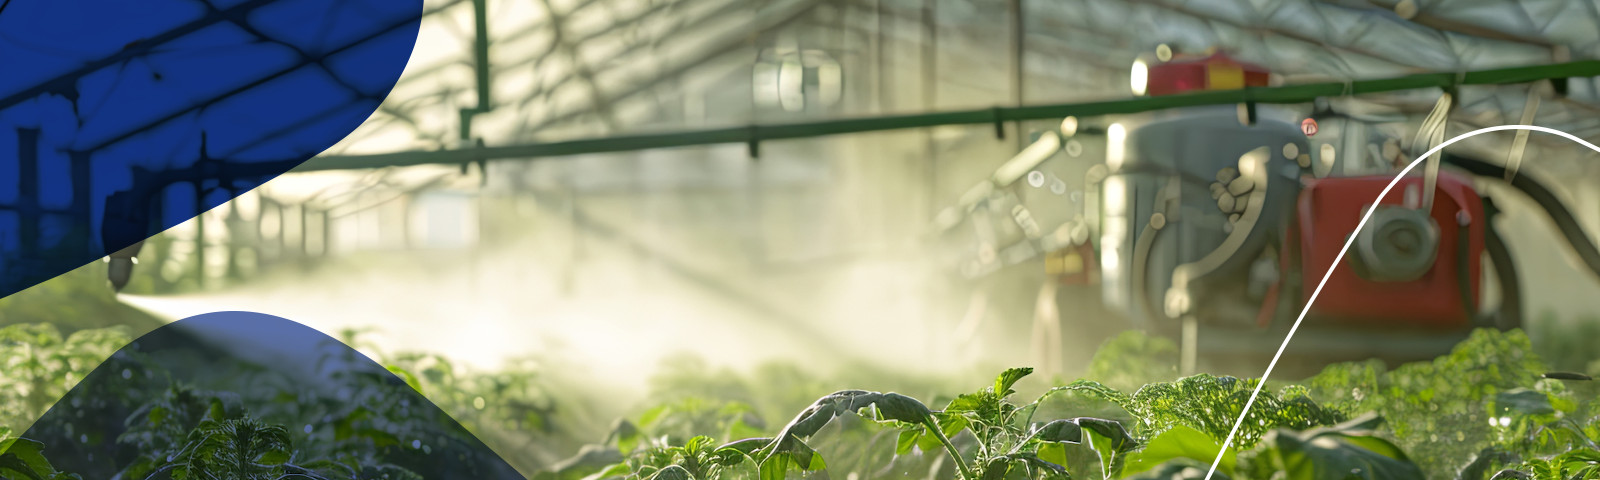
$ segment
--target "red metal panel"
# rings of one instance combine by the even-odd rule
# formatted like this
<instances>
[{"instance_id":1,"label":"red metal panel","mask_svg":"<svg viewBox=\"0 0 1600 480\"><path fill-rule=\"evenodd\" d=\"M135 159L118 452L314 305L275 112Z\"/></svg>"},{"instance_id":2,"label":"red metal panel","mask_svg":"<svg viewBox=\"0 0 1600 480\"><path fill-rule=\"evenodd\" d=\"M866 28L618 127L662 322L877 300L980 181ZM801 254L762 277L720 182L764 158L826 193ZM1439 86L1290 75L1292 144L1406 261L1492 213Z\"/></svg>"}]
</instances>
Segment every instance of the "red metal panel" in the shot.
<instances>
[{"instance_id":1,"label":"red metal panel","mask_svg":"<svg viewBox=\"0 0 1600 480\"><path fill-rule=\"evenodd\" d=\"M1341 323L1380 323L1398 326L1443 328L1464 326L1470 322L1470 315L1463 301L1458 279L1460 235L1467 235L1467 270L1472 306L1478 301L1484 232L1482 203L1467 178L1441 171L1431 215L1440 228L1438 254L1433 268L1421 278L1408 282L1372 282L1359 277L1350 265L1353 248L1336 268L1311 310L1313 314ZM1298 202L1303 282L1302 302L1307 300L1360 220L1364 207L1371 204L1393 176L1365 176L1314 180L1302 191ZM1421 192L1423 179L1411 176L1401 180L1381 204L1402 205L1407 187ZM1471 220L1464 233L1458 223L1457 214L1464 210Z\"/></svg>"},{"instance_id":2,"label":"red metal panel","mask_svg":"<svg viewBox=\"0 0 1600 480\"><path fill-rule=\"evenodd\" d=\"M1148 78L1147 93L1152 96L1163 96L1207 89L1206 64L1191 61L1190 63L1157 65L1151 68Z\"/></svg>"},{"instance_id":3,"label":"red metal panel","mask_svg":"<svg viewBox=\"0 0 1600 480\"><path fill-rule=\"evenodd\" d=\"M1146 93L1151 96L1160 96L1207 90L1246 87L1263 87L1268 85L1269 73L1261 67L1236 61L1220 52L1212 55L1181 58L1151 66L1147 78ZM1230 69L1236 71L1240 84L1236 87L1227 87L1210 84L1210 69Z\"/></svg>"}]
</instances>

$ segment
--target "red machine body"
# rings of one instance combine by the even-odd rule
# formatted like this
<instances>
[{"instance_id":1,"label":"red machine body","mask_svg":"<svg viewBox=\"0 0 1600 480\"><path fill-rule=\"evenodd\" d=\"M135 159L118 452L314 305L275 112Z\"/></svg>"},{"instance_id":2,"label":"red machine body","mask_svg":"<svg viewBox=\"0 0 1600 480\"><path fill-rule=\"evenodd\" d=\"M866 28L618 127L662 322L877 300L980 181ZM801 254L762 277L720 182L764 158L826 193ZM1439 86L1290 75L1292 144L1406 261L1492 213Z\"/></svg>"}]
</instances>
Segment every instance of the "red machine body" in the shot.
<instances>
[{"instance_id":1,"label":"red machine body","mask_svg":"<svg viewBox=\"0 0 1600 480\"><path fill-rule=\"evenodd\" d=\"M1438 228L1437 255L1431 269L1417 279L1401 282L1375 282L1361 277L1350 263L1357 253L1353 247L1332 273L1310 312L1340 323L1383 323L1398 327L1443 328L1465 327L1471 323L1480 293L1481 253L1484 248L1484 214L1482 202L1468 178L1440 171L1431 216ZM1366 209L1394 177L1393 176L1332 177L1308 181L1298 200L1298 241L1301 254L1301 302L1308 301L1351 233L1355 231ZM1408 196L1418 198L1424 181L1415 175L1401 180L1383 199L1382 205L1403 205ZM1463 214L1468 224L1459 225ZM1464 280L1458 273L1466 269Z\"/></svg>"},{"instance_id":2,"label":"red machine body","mask_svg":"<svg viewBox=\"0 0 1600 480\"><path fill-rule=\"evenodd\" d=\"M1236 61L1225 55L1218 53L1201 56L1189 55L1150 67L1147 90L1150 96L1170 95L1203 90L1226 90L1250 87L1263 87L1268 85L1269 73L1261 67Z\"/></svg>"}]
</instances>

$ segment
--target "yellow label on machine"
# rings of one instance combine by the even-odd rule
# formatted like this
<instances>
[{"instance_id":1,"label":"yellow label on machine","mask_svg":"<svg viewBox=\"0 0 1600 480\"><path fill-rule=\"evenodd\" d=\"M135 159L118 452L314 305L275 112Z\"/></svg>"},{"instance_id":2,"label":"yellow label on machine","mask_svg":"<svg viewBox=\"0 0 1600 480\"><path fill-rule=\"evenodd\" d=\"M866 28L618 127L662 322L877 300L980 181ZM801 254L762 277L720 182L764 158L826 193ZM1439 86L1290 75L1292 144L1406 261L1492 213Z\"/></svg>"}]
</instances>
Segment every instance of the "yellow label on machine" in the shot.
<instances>
[{"instance_id":1,"label":"yellow label on machine","mask_svg":"<svg viewBox=\"0 0 1600 480\"><path fill-rule=\"evenodd\" d=\"M1245 85L1245 78L1243 70L1239 66L1218 62L1207 64L1207 88L1213 90L1221 90L1242 89Z\"/></svg>"},{"instance_id":2,"label":"yellow label on machine","mask_svg":"<svg viewBox=\"0 0 1600 480\"><path fill-rule=\"evenodd\" d=\"M1067 251L1050 255L1046 259L1046 268L1047 274L1056 275L1073 274L1082 273L1084 266L1083 257L1073 250L1067 250Z\"/></svg>"}]
</instances>

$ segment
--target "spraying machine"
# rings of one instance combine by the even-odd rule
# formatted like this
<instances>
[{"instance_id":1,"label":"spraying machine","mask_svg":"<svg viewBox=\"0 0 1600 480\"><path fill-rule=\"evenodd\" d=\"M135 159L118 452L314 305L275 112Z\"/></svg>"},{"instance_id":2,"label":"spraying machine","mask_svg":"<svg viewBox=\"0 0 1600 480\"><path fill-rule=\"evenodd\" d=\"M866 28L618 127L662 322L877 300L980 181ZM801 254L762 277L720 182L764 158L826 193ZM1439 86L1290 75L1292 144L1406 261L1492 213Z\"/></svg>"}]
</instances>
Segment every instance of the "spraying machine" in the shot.
<instances>
[{"instance_id":1,"label":"spraying machine","mask_svg":"<svg viewBox=\"0 0 1600 480\"><path fill-rule=\"evenodd\" d=\"M1078 120L1067 118L1059 132L1047 132L939 219L941 232L979 250L960 259L968 277L1013 265L1043 263L1056 288L1098 289L1101 310L1124 318L1134 327L1180 340L1185 371L1194 371L1197 356L1271 356L1306 305L1311 305L1288 353L1326 361L1375 357L1396 360L1430 358L1445 352L1477 327L1512 329L1521 326L1520 287L1515 264L1494 225L1495 204L1475 187L1476 177L1503 179L1506 167L1462 156L1435 155L1399 181L1381 201L1374 201L1410 160L1397 138L1381 135L1369 122L1321 109L1310 117L1267 106L1241 105L1180 108L1146 113L1131 128L1117 122L1103 129L1103 161L1043 162L1059 154L1089 159ZM1267 85L1268 72L1217 53L1134 67L1135 89L1154 96L1194 91ZM1548 212L1573 248L1592 270L1600 273L1600 255L1571 214L1544 186L1524 175L1509 182ZM1448 92L1418 133L1425 139L1412 155L1441 142L1449 98ZM1028 198L1045 183L1055 184L1056 198ZM1040 216L1055 216L1061 226L1053 232L1041 228ZM1088 305L1062 305L1056 311L1094 312ZM1311 296L1331 268L1332 272L1314 303ZM1335 260L1353 232L1355 238L1342 260ZM1357 223L1370 211L1370 220L1357 232Z\"/></svg>"},{"instance_id":2,"label":"spraying machine","mask_svg":"<svg viewBox=\"0 0 1600 480\"><path fill-rule=\"evenodd\" d=\"M484 163L488 160L608 152L742 141L755 158L760 141L992 120L1001 139L1006 121L1066 117L934 219L954 266L969 279L1017 266L1041 270L1049 279L1039 298L1055 295L1057 305L1037 312L1068 312L1113 331L1132 326L1180 339L1189 372L1201 353L1272 354L1303 309L1308 313L1290 351L1320 358L1428 358L1447 350L1476 327L1515 328L1522 324L1517 268L1494 225L1498 209L1477 187L1486 179L1503 180L1546 212L1579 260L1600 276L1600 252L1552 190L1526 175L1506 175L1520 158L1518 143L1506 165L1453 154L1431 155L1425 167L1401 180L1382 201L1374 201L1409 159L1399 136L1386 134L1377 125L1405 120L1367 118L1326 106L1330 84L1275 89L1269 71L1213 53L1182 57L1158 50L1156 63L1136 62L1131 77L1135 93L1147 98L1052 106L816 122L516 146L345 159L317 169L410 165ZM136 173L135 187L109 198L101 231L104 245L131 245L108 256L108 278L116 289L128 283L141 242L158 215L187 214L183 205L163 205L167 186L190 183L197 197L251 186L236 181L247 175L270 176L289 167L273 163L225 164L207 159L202 135L201 161L186 170ZM1549 80L1559 96L1566 78L1600 73L1600 61L1453 75L1456 84L1499 84ZM1411 140L1411 156L1441 143L1453 96L1449 88ZM1439 86L1438 75L1347 82L1345 89L1372 93ZM1061 329L1057 319L1035 321L1036 332L1083 332L1084 328ZM1309 114L1271 105L1315 100L1319 107ZM1105 115L1126 115L1109 124L1093 124ZM1071 116L1041 112L1084 112L1085 122ZM1370 221L1358 231L1356 224L1370 212Z\"/></svg>"}]
</instances>

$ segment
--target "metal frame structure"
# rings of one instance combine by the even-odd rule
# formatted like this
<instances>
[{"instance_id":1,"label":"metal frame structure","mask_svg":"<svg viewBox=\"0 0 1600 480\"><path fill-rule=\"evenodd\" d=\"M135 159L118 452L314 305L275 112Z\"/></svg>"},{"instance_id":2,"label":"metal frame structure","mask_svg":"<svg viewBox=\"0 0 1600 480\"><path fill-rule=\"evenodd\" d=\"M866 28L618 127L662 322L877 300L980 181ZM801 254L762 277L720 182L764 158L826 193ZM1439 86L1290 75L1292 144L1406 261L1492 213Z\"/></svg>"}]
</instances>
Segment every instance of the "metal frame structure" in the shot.
<instances>
[{"instance_id":1,"label":"metal frame structure","mask_svg":"<svg viewBox=\"0 0 1600 480\"><path fill-rule=\"evenodd\" d=\"M562 156L729 143L747 143L751 157L759 157L759 143L765 141L966 124L994 124L997 138L1005 138L1005 122L1117 115L1196 106L1235 104L1277 104L1307 103L1324 98L1431 88L1455 90L1458 86L1519 84L1552 79L1564 83L1570 78L1600 76L1600 60L1458 73L1431 73L1392 78L1191 93L1179 95L1083 103L991 108L987 109L741 127L667 133L618 136L558 142L439 151L360 155L335 155L319 157L298 168L296 172L394 167L434 164L460 164L490 160Z\"/></svg>"},{"instance_id":2,"label":"metal frame structure","mask_svg":"<svg viewBox=\"0 0 1600 480\"><path fill-rule=\"evenodd\" d=\"M945 149L951 144L985 138L986 129L971 129L955 140L935 134L936 126L993 124L996 136L1016 142L994 142L1007 156L1027 144L1029 127L1070 116L1114 115L1195 105L1311 102L1360 95L1407 112L1431 102L1429 89L1463 87L1457 122L1510 122L1522 112L1527 89L1518 84L1561 78L1569 97L1542 105L1533 121L1589 137L1600 135L1600 123L1593 122L1600 62L1600 37L1587 37L1600 14L1548 0L1509 6L1490 0L1415 2L1416 12L1395 12L1395 0L1289 0L1268 5L1252 0L1134 0L1129 2L988 0L428 0L423 22L428 32L404 77L366 125L341 144L290 171L294 173L432 165L489 168L551 157L716 144L746 144L750 156L760 157L762 142L921 128L927 183L969 183ZM847 65L847 81L861 89L845 108L818 112L767 112L732 93L721 101L752 104L708 121L668 112L718 78L748 75L752 58L773 47L776 38L803 29L824 31L799 47L830 49ZM1287 75L1289 86L1155 98L1091 101L1122 96L1128 60L1158 44L1189 51L1217 47L1242 60L1273 66ZM0 99L0 108L45 94L74 98L76 78L156 51L162 44L209 25L232 21L270 0L251 0L161 35L36 87ZM91 215L87 200L60 211L37 208L37 192L24 192L17 204L0 206L31 219L44 215ZM214 160L177 175L186 178L245 167L231 152L217 152ZM410 143L381 135L397 125ZM82 169L79 158L101 144L74 153L74 172ZM953 77L990 66L973 80ZM1562 63L1518 68L1512 66L1543 60ZM128 139L154 127L146 126L120 135ZM300 66L315 65L318 58L304 55ZM677 130L698 124L722 127ZM932 186L929 198L945 195ZM949 202L935 199L931 211ZM293 132L264 132L264 138Z\"/></svg>"}]
</instances>

